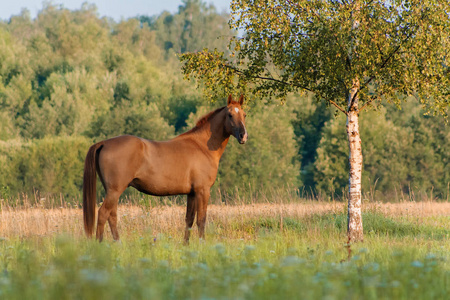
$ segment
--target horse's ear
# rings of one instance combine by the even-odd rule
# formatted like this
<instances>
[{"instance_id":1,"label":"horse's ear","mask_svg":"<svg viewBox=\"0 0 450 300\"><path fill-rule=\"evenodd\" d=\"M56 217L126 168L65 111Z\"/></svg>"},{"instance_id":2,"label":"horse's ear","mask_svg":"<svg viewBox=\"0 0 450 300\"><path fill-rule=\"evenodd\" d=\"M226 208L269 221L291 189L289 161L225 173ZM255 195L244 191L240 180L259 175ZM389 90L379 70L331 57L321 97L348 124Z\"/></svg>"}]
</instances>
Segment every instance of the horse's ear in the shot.
<instances>
[{"instance_id":1,"label":"horse's ear","mask_svg":"<svg viewBox=\"0 0 450 300\"><path fill-rule=\"evenodd\" d=\"M227 101L227 106L231 104L233 100L232 97L232 95L230 94Z\"/></svg>"},{"instance_id":2,"label":"horse's ear","mask_svg":"<svg viewBox=\"0 0 450 300\"><path fill-rule=\"evenodd\" d=\"M244 101L244 97L242 94L239 99L239 103L242 107L242 105Z\"/></svg>"}]
</instances>

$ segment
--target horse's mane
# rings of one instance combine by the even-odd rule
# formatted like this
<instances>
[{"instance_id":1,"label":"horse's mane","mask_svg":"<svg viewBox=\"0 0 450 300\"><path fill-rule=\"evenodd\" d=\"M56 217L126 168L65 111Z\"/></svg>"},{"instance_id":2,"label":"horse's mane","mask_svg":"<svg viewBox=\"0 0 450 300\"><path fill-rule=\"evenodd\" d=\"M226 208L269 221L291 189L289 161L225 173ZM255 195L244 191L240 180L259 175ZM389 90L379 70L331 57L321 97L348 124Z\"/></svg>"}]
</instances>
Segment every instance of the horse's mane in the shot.
<instances>
[{"instance_id":1,"label":"horse's mane","mask_svg":"<svg viewBox=\"0 0 450 300\"><path fill-rule=\"evenodd\" d=\"M210 112L203 116L199 119L194 127L188 131L182 134L183 135L187 133L191 133L196 131L202 127L205 124L213 117L219 113L224 109L227 107L225 106L223 107L222 107Z\"/></svg>"},{"instance_id":2,"label":"horse's mane","mask_svg":"<svg viewBox=\"0 0 450 300\"><path fill-rule=\"evenodd\" d=\"M216 115L217 114L225 108L226 107L222 107L208 113L200 118L197 122L195 127L200 127L202 126L209 121L209 119Z\"/></svg>"}]
</instances>

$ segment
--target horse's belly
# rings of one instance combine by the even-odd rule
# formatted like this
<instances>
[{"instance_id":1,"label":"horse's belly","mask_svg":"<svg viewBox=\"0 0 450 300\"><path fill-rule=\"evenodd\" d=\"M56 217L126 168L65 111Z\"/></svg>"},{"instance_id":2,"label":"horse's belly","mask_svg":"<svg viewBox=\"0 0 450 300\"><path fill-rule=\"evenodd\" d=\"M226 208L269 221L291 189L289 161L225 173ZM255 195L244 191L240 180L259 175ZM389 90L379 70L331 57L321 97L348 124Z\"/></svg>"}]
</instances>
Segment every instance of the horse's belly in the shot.
<instances>
[{"instance_id":1,"label":"horse's belly","mask_svg":"<svg viewBox=\"0 0 450 300\"><path fill-rule=\"evenodd\" d=\"M180 194L189 194L191 191L191 184L186 179L178 178L175 176L170 177L162 176L154 176L147 178L136 178L129 184L144 193L157 196L177 195Z\"/></svg>"}]
</instances>

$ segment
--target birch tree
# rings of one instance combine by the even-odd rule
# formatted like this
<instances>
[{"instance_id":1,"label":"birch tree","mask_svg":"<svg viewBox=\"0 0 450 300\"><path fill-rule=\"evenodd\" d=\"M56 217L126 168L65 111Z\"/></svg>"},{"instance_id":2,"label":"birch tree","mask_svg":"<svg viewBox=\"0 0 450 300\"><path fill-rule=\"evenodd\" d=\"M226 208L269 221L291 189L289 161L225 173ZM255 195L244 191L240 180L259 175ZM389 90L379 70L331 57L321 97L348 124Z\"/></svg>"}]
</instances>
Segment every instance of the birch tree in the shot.
<instances>
[{"instance_id":1,"label":"birch tree","mask_svg":"<svg viewBox=\"0 0 450 300\"><path fill-rule=\"evenodd\" d=\"M207 96L211 98L239 91L256 99L261 98L284 99L287 94L310 92L319 100L335 107L337 113L344 113L347 118L346 129L349 149L348 243L363 241L363 231L361 211L361 184L362 158L359 118L366 109L375 108L387 102L393 102L399 107L411 96L417 97L430 114L447 113L449 106L449 62L450 2L439 0L353 0L232 0L229 27L239 33L243 33L243 37L232 37L229 46L229 53L206 49L200 52L181 55L184 73L187 79L193 78L198 79Z\"/></svg>"}]
</instances>

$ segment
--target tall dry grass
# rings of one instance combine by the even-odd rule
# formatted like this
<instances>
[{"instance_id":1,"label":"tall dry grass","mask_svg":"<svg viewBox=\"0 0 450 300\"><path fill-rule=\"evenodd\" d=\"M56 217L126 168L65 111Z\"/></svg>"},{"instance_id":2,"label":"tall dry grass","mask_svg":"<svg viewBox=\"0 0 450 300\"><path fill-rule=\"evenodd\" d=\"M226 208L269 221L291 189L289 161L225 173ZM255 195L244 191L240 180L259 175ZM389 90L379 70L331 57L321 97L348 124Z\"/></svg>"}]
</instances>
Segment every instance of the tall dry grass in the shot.
<instances>
[{"instance_id":1,"label":"tall dry grass","mask_svg":"<svg viewBox=\"0 0 450 300\"><path fill-rule=\"evenodd\" d=\"M229 205L209 205L208 210L207 231L226 237L250 239L252 234L244 225L251 226L253 221L266 220L301 219L328 214L346 214L346 204L341 202L327 202L305 201L296 203ZM0 214L0 237L7 238L17 237L21 238L40 237L58 234L65 234L80 238L84 237L82 215L81 209L75 207L45 208L40 205L20 207L9 206L2 203ZM151 207L124 204L119 206L119 228L122 238L132 235L150 235L155 236L162 234L168 236L181 237L185 225L184 221L185 207L160 205ZM379 203L365 203L362 211L376 213L395 219L404 219L422 224L433 224L433 222L442 222L442 216L450 216L450 202L426 202ZM106 237L110 238L108 228Z\"/></svg>"}]
</instances>

